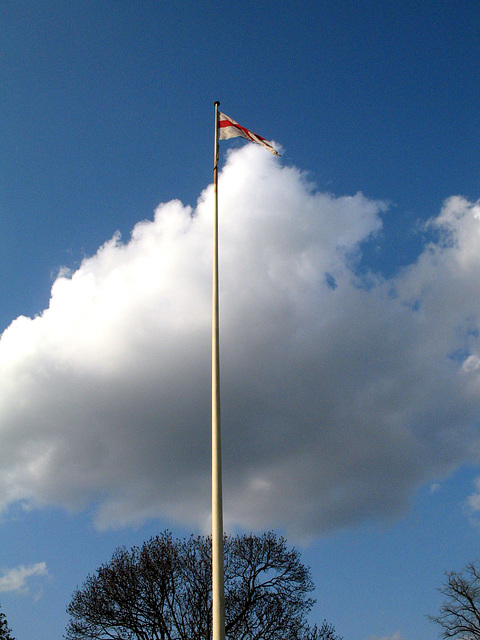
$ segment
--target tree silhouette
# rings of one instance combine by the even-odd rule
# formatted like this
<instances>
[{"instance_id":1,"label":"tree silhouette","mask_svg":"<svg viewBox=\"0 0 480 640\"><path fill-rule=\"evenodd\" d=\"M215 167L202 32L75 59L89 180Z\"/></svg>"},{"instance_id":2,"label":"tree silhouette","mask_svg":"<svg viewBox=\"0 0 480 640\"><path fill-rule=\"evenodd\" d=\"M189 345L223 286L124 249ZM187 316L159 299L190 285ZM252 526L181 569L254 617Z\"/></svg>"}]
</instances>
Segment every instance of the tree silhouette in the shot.
<instances>
[{"instance_id":1,"label":"tree silhouette","mask_svg":"<svg viewBox=\"0 0 480 640\"><path fill-rule=\"evenodd\" d=\"M66 631L66 640L208 640L212 634L211 569L211 539L201 536L178 540L167 531L130 550L118 548L108 563L103 564L93 575L89 575L80 589L75 590L67 610L71 618ZM226 636L230 640L340 640L331 625L325 622L319 627L311 627L305 620L315 601L308 595L313 589L309 568L302 564L298 550L287 548L285 540L272 533L261 535L225 536L225 582Z\"/></svg>"},{"instance_id":2,"label":"tree silhouette","mask_svg":"<svg viewBox=\"0 0 480 640\"><path fill-rule=\"evenodd\" d=\"M452 638L474 640L480 640L480 568L473 562L466 566L463 573L452 571L446 574L446 582L438 589L447 599L442 603L439 616L427 616L442 627L442 638Z\"/></svg>"},{"instance_id":3,"label":"tree silhouette","mask_svg":"<svg viewBox=\"0 0 480 640\"><path fill-rule=\"evenodd\" d=\"M13 636L11 634L11 629L9 629L6 617L4 613L0 611L0 640L14 640Z\"/></svg>"}]
</instances>

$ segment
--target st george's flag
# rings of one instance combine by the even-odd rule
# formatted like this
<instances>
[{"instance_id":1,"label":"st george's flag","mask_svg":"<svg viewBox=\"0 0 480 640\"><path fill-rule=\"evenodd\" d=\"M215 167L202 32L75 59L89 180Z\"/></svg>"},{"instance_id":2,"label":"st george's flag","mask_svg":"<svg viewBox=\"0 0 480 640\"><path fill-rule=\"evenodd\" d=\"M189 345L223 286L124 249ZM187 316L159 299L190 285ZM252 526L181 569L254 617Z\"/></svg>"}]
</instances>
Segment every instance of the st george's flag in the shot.
<instances>
[{"instance_id":1,"label":"st george's flag","mask_svg":"<svg viewBox=\"0 0 480 640\"><path fill-rule=\"evenodd\" d=\"M218 140L229 139L235 137L242 137L255 143L259 144L272 153L278 156L280 155L266 139L250 131L236 122L231 118L220 112L218 112Z\"/></svg>"}]
</instances>

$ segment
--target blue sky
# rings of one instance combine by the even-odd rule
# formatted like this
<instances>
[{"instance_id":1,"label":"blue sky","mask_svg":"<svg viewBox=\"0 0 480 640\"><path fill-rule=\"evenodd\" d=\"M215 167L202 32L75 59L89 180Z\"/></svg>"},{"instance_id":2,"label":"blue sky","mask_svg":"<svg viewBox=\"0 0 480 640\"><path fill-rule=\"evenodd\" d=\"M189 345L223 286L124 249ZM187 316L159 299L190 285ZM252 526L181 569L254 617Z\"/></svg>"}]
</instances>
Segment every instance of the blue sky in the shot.
<instances>
[{"instance_id":1,"label":"blue sky","mask_svg":"<svg viewBox=\"0 0 480 640\"><path fill-rule=\"evenodd\" d=\"M314 620L328 619L347 640L434 640L439 632L424 616L438 610L444 571L461 568L478 555L480 360L480 228L479 5L477 1L292 3L45 2L0 4L1 51L0 322L0 461L0 603L17 640L44 640L62 636L67 620L65 608L75 587L119 546L136 544L167 527L180 536L209 529L209 313L214 99L227 115L282 147L279 161L259 147L235 140L222 143L220 176L225 520L230 531L276 529L300 548L317 584Z\"/></svg>"}]
</instances>

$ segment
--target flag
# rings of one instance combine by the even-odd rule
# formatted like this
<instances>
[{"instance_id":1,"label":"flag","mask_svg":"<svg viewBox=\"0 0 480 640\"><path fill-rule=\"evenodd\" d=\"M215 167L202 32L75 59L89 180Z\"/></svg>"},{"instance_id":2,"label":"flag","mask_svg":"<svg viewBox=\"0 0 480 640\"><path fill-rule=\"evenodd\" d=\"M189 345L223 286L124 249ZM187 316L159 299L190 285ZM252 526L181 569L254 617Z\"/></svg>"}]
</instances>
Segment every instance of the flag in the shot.
<instances>
[{"instance_id":1,"label":"flag","mask_svg":"<svg viewBox=\"0 0 480 640\"><path fill-rule=\"evenodd\" d=\"M218 140L229 139L235 137L242 137L246 139L259 144L275 155L279 156L280 155L267 140L243 127L232 119L220 112L218 112Z\"/></svg>"}]
</instances>

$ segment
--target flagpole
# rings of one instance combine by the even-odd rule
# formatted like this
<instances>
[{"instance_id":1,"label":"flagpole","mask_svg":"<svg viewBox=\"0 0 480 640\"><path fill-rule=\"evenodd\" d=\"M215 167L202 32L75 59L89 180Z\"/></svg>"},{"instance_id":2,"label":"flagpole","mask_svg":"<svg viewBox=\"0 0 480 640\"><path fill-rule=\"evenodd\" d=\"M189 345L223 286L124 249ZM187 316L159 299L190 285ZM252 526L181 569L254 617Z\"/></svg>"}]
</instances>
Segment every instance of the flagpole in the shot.
<instances>
[{"instance_id":1,"label":"flagpole","mask_svg":"<svg viewBox=\"0 0 480 640\"><path fill-rule=\"evenodd\" d=\"M214 213L213 246L212 320L212 562L213 640L225 640L224 564L223 535L222 473L221 462L221 431L220 408L220 375L219 352L219 307L218 264L218 161L219 157L218 134L218 107L220 103L217 100L214 104L215 108L214 180Z\"/></svg>"}]
</instances>

